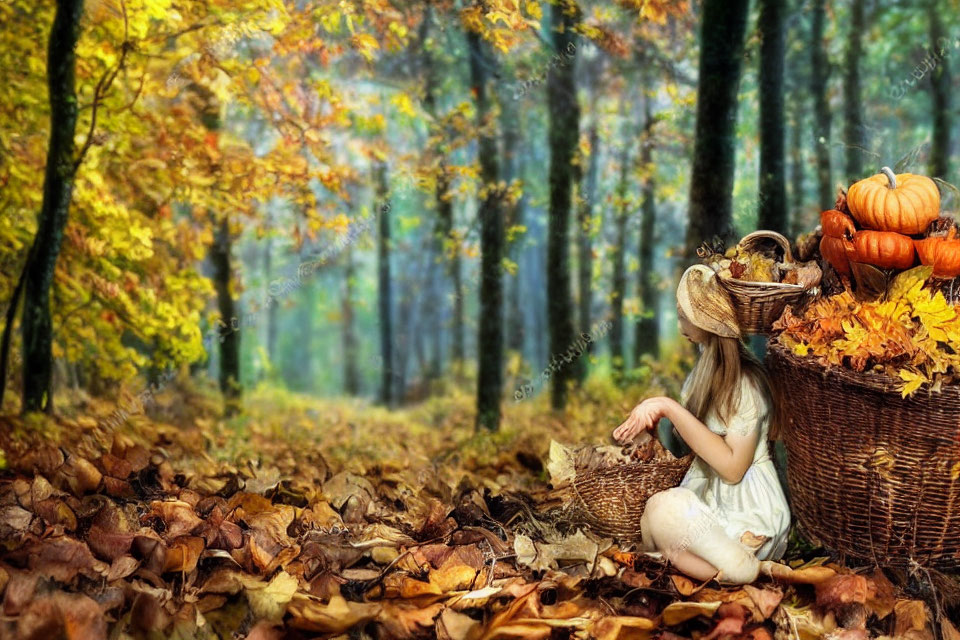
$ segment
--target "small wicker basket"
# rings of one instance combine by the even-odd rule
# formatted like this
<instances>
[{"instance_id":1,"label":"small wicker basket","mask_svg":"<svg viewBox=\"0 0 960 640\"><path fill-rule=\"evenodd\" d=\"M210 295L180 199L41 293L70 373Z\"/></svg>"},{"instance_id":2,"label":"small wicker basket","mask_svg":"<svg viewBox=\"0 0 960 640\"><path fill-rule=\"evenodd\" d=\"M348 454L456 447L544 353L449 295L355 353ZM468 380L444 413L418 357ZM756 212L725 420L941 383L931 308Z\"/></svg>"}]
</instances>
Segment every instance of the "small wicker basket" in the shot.
<instances>
[{"instance_id":1,"label":"small wicker basket","mask_svg":"<svg viewBox=\"0 0 960 640\"><path fill-rule=\"evenodd\" d=\"M773 324L780 316L788 304L795 304L819 284L819 274L816 281L805 285L774 282L758 282L718 276L718 280L731 297L741 330L748 334L771 334ZM765 240L772 240L784 251L783 263L794 263L789 242L784 236L776 232L760 230L749 234L741 239L738 246L749 250Z\"/></svg>"},{"instance_id":2,"label":"small wicker basket","mask_svg":"<svg viewBox=\"0 0 960 640\"><path fill-rule=\"evenodd\" d=\"M896 381L877 373L860 373L837 367L825 368L813 358L801 358L782 345L772 341L767 351L767 366L777 387L789 390L790 404L784 431L788 460L787 470L792 512L806 537L840 553L886 566L907 568L918 565L945 570L960 569L960 434L960 386L945 386L940 394L919 392L902 399Z\"/></svg>"},{"instance_id":3,"label":"small wicker basket","mask_svg":"<svg viewBox=\"0 0 960 640\"><path fill-rule=\"evenodd\" d=\"M693 460L693 453L683 457L652 462L630 462L599 469L579 470L571 483L552 492L552 498L561 500L564 505L564 517L569 522L584 525L597 534L612 537L623 542L639 542L641 538L640 520L647 501L653 494L679 485Z\"/></svg>"}]
</instances>

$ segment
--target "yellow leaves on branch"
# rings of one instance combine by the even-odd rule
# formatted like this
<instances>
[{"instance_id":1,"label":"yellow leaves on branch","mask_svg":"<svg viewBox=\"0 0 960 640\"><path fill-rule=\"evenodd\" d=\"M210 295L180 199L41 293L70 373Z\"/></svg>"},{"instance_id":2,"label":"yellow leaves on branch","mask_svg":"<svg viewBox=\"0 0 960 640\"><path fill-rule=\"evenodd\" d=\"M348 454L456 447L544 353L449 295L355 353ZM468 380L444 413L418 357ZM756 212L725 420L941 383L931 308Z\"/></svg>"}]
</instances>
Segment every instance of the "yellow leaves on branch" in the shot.
<instances>
[{"instance_id":1,"label":"yellow leaves on branch","mask_svg":"<svg viewBox=\"0 0 960 640\"><path fill-rule=\"evenodd\" d=\"M518 43L520 34L528 28L540 29L539 19L543 16L539 3L532 0L490 0L483 5L473 4L461 10L460 15L461 22L466 30L478 34L493 45L500 52L506 53Z\"/></svg>"},{"instance_id":2,"label":"yellow leaves on branch","mask_svg":"<svg viewBox=\"0 0 960 640\"><path fill-rule=\"evenodd\" d=\"M938 390L940 384L960 379L960 317L955 306L949 304L943 294L927 287L926 282L931 274L931 267L918 267L899 274L894 280L883 298L874 302L858 302L849 291L816 301L798 318L789 308L774 327L783 330L779 340L797 355L815 357L825 364L847 367L859 372L874 368L902 381L901 392L904 397L914 392L927 382Z\"/></svg>"},{"instance_id":3,"label":"yellow leaves on branch","mask_svg":"<svg viewBox=\"0 0 960 640\"><path fill-rule=\"evenodd\" d=\"M647 20L659 24L665 24L669 16L679 16L685 13L689 10L689 3L685 1L657 0L618 0L618 4L626 8L637 11L638 20Z\"/></svg>"},{"instance_id":4,"label":"yellow leaves on branch","mask_svg":"<svg viewBox=\"0 0 960 640\"><path fill-rule=\"evenodd\" d=\"M351 45L355 49L369 62L372 60L374 51L379 50L379 42L371 35L363 33L356 33L350 38Z\"/></svg>"}]
</instances>

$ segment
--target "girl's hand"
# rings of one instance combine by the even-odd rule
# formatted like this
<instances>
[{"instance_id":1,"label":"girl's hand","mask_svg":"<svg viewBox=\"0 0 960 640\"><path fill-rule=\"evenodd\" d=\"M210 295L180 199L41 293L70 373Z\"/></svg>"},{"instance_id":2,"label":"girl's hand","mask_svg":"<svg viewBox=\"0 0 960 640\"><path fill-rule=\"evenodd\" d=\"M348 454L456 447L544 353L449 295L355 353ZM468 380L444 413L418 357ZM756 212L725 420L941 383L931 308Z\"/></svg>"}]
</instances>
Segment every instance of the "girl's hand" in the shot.
<instances>
[{"instance_id":1,"label":"girl's hand","mask_svg":"<svg viewBox=\"0 0 960 640\"><path fill-rule=\"evenodd\" d=\"M631 441L644 430L655 428L660 418L665 416L667 411L666 397L653 397L645 400L635 407L628 418L614 430L613 437L619 442L624 444Z\"/></svg>"}]
</instances>

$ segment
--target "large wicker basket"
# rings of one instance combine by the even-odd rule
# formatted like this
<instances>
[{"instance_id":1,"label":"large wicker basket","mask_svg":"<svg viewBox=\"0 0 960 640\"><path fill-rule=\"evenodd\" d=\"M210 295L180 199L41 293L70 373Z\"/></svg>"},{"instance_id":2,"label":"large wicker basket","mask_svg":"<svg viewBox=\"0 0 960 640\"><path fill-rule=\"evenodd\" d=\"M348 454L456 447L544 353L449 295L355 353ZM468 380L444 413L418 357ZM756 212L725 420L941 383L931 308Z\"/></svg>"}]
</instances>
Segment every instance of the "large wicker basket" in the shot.
<instances>
[{"instance_id":1,"label":"large wicker basket","mask_svg":"<svg viewBox=\"0 0 960 640\"><path fill-rule=\"evenodd\" d=\"M770 334L773 324L780 316L788 304L796 303L812 289L819 284L819 280L806 286L776 282L759 282L720 277L719 281L732 298L738 321L742 332L750 334ZM784 236L776 232L760 230L749 234L741 239L738 246L748 250L756 248L762 241L771 240L783 250L783 263L794 263L789 242Z\"/></svg>"},{"instance_id":2,"label":"large wicker basket","mask_svg":"<svg viewBox=\"0 0 960 640\"><path fill-rule=\"evenodd\" d=\"M836 367L825 368L811 358L800 358L778 343L770 343L766 361L776 386L790 393L785 396L787 421L785 432L792 510L803 533L810 539L844 555L867 560L881 566L909 567L917 565L946 570L960 569L960 413L960 388L946 385L941 393L928 393L922 390L903 400L896 381L877 373L860 373Z\"/></svg>"},{"instance_id":3,"label":"large wicker basket","mask_svg":"<svg viewBox=\"0 0 960 640\"><path fill-rule=\"evenodd\" d=\"M641 538L640 520L648 499L656 493L679 485L694 458L691 454L683 457L653 462L638 462L626 463L599 469L580 470L570 485L554 492L553 499L560 498L564 505L564 517L569 523L586 525L593 532L625 542L639 542Z\"/></svg>"}]
</instances>

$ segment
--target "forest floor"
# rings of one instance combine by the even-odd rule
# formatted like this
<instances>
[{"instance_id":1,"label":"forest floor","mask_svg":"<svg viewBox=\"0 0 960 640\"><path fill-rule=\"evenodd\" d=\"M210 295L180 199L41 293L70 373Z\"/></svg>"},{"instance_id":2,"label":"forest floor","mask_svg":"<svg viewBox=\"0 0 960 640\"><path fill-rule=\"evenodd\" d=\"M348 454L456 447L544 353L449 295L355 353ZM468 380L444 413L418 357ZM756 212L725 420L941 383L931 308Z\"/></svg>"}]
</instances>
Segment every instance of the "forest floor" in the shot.
<instances>
[{"instance_id":1,"label":"forest floor","mask_svg":"<svg viewBox=\"0 0 960 640\"><path fill-rule=\"evenodd\" d=\"M547 487L545 464L550 441L601 444L642 395L676 390L676 372L658 372L624 392L590 379L562 415L549 411L547 393L519 403L507 402L501 431L476 434L470 385L452 385L443 396L397 411L356 400L320 400L273 391L252 391L243 417L220 419L216 394L169 385L146 415L135 415L115 431L102 426L114 404L77 395L56 418L25 423L18 417L0 418L0 440L6 469L0 476L0 582L2 638L299 638L304 637L489 639L494 638L858 638L959 638L942 607L946 582L926 593L915 585L899 588L894 574L842 566L794 538L783 576L742 587L696 584L650 556L583 532L565 535L532 524L524 505L534 505Z\"/></svg>"}]
</instances>

